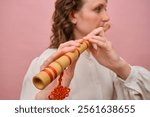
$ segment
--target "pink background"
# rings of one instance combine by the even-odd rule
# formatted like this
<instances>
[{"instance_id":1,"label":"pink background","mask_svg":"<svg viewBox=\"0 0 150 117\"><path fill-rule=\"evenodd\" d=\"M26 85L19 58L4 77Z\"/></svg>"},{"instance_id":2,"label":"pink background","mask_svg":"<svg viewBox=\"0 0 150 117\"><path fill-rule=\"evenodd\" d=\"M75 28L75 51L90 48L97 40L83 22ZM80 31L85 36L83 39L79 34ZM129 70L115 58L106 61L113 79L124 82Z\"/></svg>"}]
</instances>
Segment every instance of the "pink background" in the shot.
<instances>
[{"instance_id":1,"label":"pink background","mask_svg":"<svg viewBox=\"0 0 150 117\"><path fill-rule=\"evenodd\" d=\"M49 43L50 30L52 9L53 9L53 4L52 4L54 0L0 0L0 99L19 99L23 78L30 63L32 59L39 55L48 47ZM148 69L150 69L150 30L150 15L149 10L150 0L109 0L108 9L109 14L111 21L112 26L111 30L107 32L108 39L111 40L115 48L120 55L132 65L138 65L143 66Z\"/></svg>"}]
</instances>

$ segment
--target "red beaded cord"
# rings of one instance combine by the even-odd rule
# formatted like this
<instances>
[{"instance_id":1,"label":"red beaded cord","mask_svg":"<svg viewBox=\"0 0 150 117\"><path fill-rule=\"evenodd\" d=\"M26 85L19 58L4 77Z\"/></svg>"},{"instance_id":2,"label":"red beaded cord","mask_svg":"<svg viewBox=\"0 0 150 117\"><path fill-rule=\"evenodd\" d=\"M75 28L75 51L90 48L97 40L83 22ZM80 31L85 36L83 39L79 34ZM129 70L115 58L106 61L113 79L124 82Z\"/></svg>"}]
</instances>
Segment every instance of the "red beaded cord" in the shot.
<instances>
[{"instance_id":1,"label":"red beaded cord","mask_svg":"<svg viewBox=\"0 0 150 117\"><path fill-rule=\"evenodd\" d=\"M69 96L70 88L66 87L63 87L61 84L62 80L63 72L62 72L58 80L59 82L58 86L48 95L49 100L61 100L66 99L64 98Z\"/></svg>"}]
</instances>

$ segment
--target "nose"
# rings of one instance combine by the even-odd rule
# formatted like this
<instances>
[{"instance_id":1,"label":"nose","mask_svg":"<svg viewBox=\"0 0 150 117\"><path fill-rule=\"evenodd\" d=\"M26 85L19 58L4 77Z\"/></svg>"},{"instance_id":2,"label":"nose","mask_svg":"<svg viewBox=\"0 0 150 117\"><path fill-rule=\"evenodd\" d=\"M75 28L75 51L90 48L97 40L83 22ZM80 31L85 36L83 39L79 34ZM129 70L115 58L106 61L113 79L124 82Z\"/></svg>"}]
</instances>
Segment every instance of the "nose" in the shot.
<instances>
[{"instance_id":1,"label":"nose","mask_svg":"<svg viewBox=\"0 0 150 117\"><path fill-rule=\"evenodd\" d=\"M108 15L106 10L104 10L102 14L102 21L104 22L108 22L110 19Z\"/></svg>"}]
</instances>

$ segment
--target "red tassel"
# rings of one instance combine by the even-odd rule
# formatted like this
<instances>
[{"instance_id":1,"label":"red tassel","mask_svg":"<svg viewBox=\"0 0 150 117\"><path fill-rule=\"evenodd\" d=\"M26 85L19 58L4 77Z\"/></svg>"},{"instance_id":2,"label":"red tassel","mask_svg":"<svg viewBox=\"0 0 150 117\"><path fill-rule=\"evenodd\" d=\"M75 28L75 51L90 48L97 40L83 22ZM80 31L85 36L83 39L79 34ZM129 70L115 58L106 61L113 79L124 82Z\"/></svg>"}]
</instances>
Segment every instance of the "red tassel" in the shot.
<instances>
[{"instance_id":1,"label":"red tassel","mask_svg":"<svg viewBox=\"0 0 150 117\"><path fill-rule=\"evenodd\" d=\"M69 96L70 88L66 87L63 87L61 84L62 80L63 72L62 72L58 80L59 82L58 86L49 94L51 95L48 95L49 100L62 100Z\"/></svg>"}]
</instances>

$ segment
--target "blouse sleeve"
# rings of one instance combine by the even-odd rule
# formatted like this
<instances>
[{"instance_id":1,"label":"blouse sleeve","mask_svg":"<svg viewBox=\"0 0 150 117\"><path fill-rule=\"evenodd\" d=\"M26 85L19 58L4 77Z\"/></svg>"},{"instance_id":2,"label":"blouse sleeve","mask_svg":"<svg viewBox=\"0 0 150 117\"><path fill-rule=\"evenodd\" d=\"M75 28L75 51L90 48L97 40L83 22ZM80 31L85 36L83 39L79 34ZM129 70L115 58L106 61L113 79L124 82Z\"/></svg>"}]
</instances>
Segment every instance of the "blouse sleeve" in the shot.
<instances>
[{"instance_id":1,"label":"blouse sleeve","mask_svg":"<svg viewBox=\"0 0 150 117\"><path fill-rule=\"evenodd\" d=\"M126 80L122 80L122 79L116 76L114 80L115 95L115 99L132 99L130 100L139 99L150 99L150 71L149 71L146 69L142 67L136 66L131 66L131 71L127 79Z\"/></svg>"},{"instance_id":2,"label":"blouse sleeve","mask_svg":"<svg viewBox=\"0 0 150 117\"><path fill-rule=\"evenodd\" d=\"M38 58L35 58L31 63L28 69L23 81L21 93L20 98L22 100L30 100L35 99L35 96L38 91L39 93L39 90L35 88L35 87L32 82L32 79L34 75L40 71L40 68L37 63L38 63Z\"/></svg>"},{"instance_id":3,"label":"blouse sleeve","mask_svg":"<svg viewBox=\"0 0 150 117\"><path fill-rule=\"evenodd\" d=\"M22 88L21 92L20 99L25 100L31 100L35 99L36 94L41 90L38 90L33 84L32 79L36 74L40 72L40 67L43 63L50 55L56 51L55 49L47 49L47 50L43 52L40 56L34 59L31 63L28 69L23 81Z\"/></svg>"}]
</instances>

